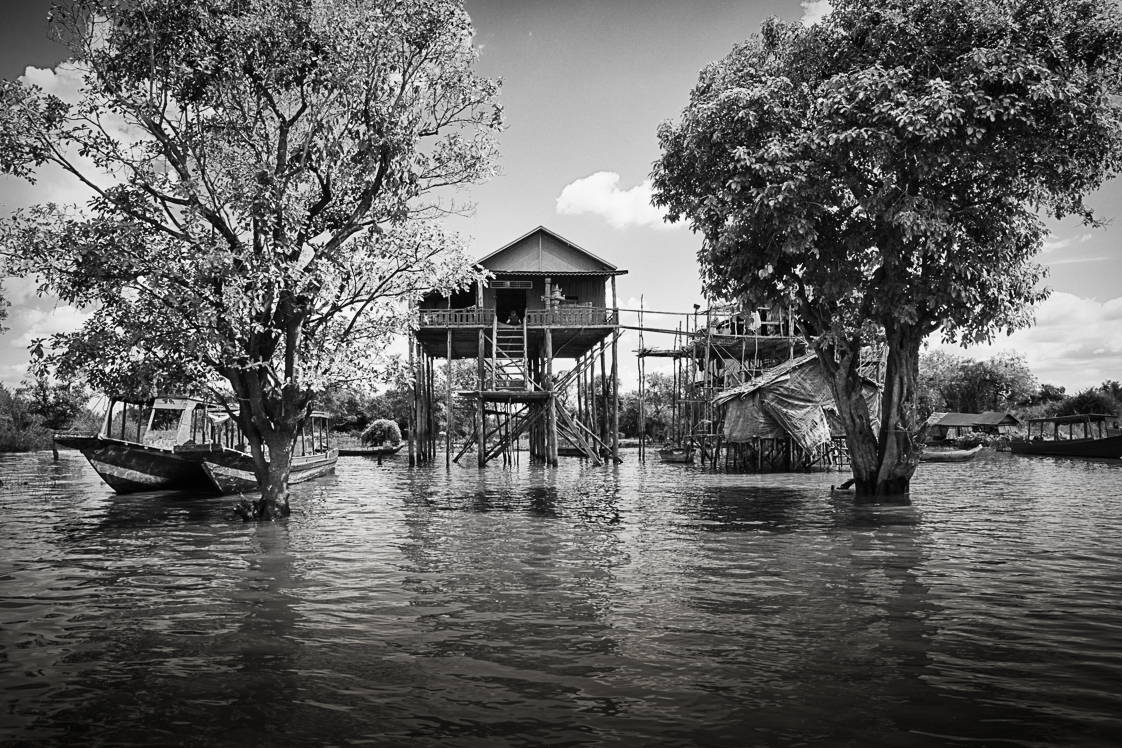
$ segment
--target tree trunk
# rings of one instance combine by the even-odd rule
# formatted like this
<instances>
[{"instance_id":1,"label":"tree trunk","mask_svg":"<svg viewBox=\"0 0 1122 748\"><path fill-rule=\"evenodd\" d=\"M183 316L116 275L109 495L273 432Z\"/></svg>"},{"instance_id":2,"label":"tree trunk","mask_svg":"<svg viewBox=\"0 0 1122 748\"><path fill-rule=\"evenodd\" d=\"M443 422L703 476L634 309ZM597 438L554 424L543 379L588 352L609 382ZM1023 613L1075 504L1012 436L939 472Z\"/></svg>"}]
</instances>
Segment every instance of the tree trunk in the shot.
<instances>
[{"instance_id":1,"label":"tree trunk","mask_svg":"<svg viewBox=\"0 0 1122 748\"><path fill-rule=\"evenodd\" d=\"M816 354L828 376L840 420L844 428L856 495L875 495L879 466L877 435L873 430L871 416L863 390L863 379L859 374L860 346L855 343L835 346L819 342L815 346Z\"/></svg>"},{"instance_id":2,"label":"tree trunk","mask_svg":"<svg viewBox=\"0 0 1122 748\"><path fill-rule=\"evenodd\" d=\"M291 468L296 433L288 434L274 432L269 441L269 458L263 479L259 474L258 479L261 490L261 497L255 504L255 519L267 521L287 517L290 513L288 484Z\"/></svg>"},{"instance_id":3,"label":"tree trunk","mask_svg":"<svg viewBox=\"0 0 1122 748\"><path fill-rule=\"evenodd\" d=\"M238 420L254 460L254 471L262 495L255 501L244 500L235 510L245 521L269 521L289 516L288 485L295 443L307 415L309 397L292 388L271 389L252 373L248 374L240 370L227 377L243 406L238 410Z\"/></svg>"},{"instance_id":4,"label":"tree trunk","mask_svg":"<svg viewBox=\"0 0 1122 748\"><path fill-rule=\"evenodd\" d=\"M920 446L916 438L916 385L919 351L923 337L911 327L905 328L887 331L887 357L884 389L882 394L881 421L878 448L879 465L877 473L875 495L883 496L908 494L910 481L919 463Z\"/></svg>"},{"instance_id":5,"label":"tree trunk","mask_svg":"<svg viewBox=\"0 0 1122 748\"><path fill-rule=\"evenodd\" d=\"M860 347L854 343L836 347L825 344L815 345L818 356L828 374L840 418L845 428L855 494L864 497L896 496L908 494L910 481L919 462L920 447L916 437L916 384L919 350L923 336L911 327L887 332L888 354L884 387L881 397L880 429L874 433L868 406L863 394L863 379L860 374Z\"/></svg>"}]
</instances>

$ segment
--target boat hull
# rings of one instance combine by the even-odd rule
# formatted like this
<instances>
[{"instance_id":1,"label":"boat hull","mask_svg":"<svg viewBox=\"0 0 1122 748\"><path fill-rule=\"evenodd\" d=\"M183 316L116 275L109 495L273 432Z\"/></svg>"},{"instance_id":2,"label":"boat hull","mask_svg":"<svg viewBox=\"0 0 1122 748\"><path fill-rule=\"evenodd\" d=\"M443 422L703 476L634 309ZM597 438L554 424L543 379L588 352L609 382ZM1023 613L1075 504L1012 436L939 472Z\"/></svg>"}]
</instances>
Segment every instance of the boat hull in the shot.
<instances>
[{"instance_id":1,"label":"boat hull","mask_svg":"<svg viewBox=\"0 0 1122 748\"><path fill-rule=\"evenodd\" d=\"M54 439L60 446L78 449L102 479L117 493L130 493L163 490L178 490L213 491L213 484L199 465L176 454L171 450L101 437L70 434L61 434Z\"/></svg>"},{"instance_id":2,"label":"boat hull","mask_svg":"<svg viewBox=\"0 0 1122 748\"><path fill-rule=\"evenodd\" d=\"M693 462L693 458L692 450L682 449L661 449L657 451L661 462L684 464Z\"/></svg>"},{"instance_id":3,"label":"boat hull","mask_svg":"<svg viewBox=\"0 0 1122 748\"><path fill-rule=\"evenodd\" d=\"M1009 444L1011 452L1019 454L1073 457L1122 458L1122 436L1111 436L1106 438L1096 439L1049 440L1032 441L1019 439L1011 440Z\"/></svg>"},{"instance_id":4,"label":"boat hull","mask_svg":"<svg viewBox=\"0 0 1122 748\"><path fill-rule=\"evenodd\" d=\"M213 489L223 494L256 492L260 490L256 475L252 456L239 451L223 448L187 448L181 447L177 451L186 458L195 461L205 473ZM293 458L289 481L289 485L317 478L334 470L339 454L337 449L332 449L327 452Z\"/></svg>"},{"instance_id":5,"label":"boat hull","mask_svg":"<svg viewBox=\"0 0 1122 748\"><path fill-rule=\"evenodd\" d=\"M920 458L922 462L963 462L972 460L983 448L980 445L970 450L952 450L924 452Z\"/></svg>"},{"instance_id":6,"label":"boat hull","mask_svg":"<svg viewBox=\"0 0 1122 748\"><path fill-rule=\"evenodd\" d=\"M392 456L398 453L402 449L404 445L399 445L396 447L382 447L360 448L340 448L338 451L339 456L360 456L383 457Z\"/></svg>"}]
</instances>

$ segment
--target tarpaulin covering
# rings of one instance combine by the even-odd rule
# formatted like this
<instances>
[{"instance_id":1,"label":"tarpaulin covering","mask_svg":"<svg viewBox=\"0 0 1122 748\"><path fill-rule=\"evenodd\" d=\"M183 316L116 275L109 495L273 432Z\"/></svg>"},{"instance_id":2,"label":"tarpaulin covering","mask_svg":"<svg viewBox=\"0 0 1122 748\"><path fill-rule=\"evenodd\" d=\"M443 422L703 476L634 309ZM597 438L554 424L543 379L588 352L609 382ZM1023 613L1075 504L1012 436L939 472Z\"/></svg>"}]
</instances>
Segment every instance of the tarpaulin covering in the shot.
<instances>
[{"instance_id":1,"label":"tarpaulin covering","mask_svg":"<svg viewBox=\"0 0 1122 748\"><path fill-rule=\"evenodd\" d=\"M779 366L753 381L722 393L715 400L715 404L725 406L723 437L728 442L745 442L755 438L784 438L790 436L806 451L830 441L833 436L828 415L836 414L835 405L826 376L814 354L809 354ZM880 390L871 380L865 380L865 398L874 421L874 429L879 419Z\"/></svg>"}]
</instances>

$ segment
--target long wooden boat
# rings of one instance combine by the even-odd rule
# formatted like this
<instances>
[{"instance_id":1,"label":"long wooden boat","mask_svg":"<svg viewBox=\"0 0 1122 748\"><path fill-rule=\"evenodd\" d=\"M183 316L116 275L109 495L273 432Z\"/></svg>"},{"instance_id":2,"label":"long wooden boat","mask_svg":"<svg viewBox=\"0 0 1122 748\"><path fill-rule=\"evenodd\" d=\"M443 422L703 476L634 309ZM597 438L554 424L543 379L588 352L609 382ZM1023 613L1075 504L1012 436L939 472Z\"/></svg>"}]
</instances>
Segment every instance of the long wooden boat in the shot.
<instances>
[{"instance_id":1,"label":"long wooden boat","mask_svg":"<svg viewBox=\"0 0 1122 748\"><path fill-rule=\"evenodd\" d=\"M243 444L233 445L217 442L184 444L175 448L176 455L199 465L208 478L214 490L224 494L254 492L260 490L256 475L253 456ZM288 484L300 483L326 474L334 470L339 456L339 450L330 445L329 415L322 412L313 412L305 424L305 431L297 438Z\"/></svg>"},{"instance_id":2,"label":"long wooden boat","mask_svg":"<svg viewBox=\"0 0 1122 748\"><path fill-rule=\"evenodd\" d=\"M673 447L667 446L657 450L659 457L662 462L684 464L693 462L693 451L692 447Z\"/></svg>"},{"instance_id":3,"label":"long wooden boat","mask_svg":"<svg viewBox=\"0 0 1122 748\"><path fill-rule=\"evenodd\" d=\"M1011 439L1009 443L1010 451L1019 454L1104 458L1122 458L1122 436L1118 431L1118 416L1103 414L1083 414L1060 417L1032 419L1028 422L1027 437Z\"/></svg>"},{"instance_id":4,"label":"long wooden boat","mask_svg":"<svg viewBox=\"0 0 1122 748\"><path fill-rule=\"evenodd\" d=\"M971 460L983 449L980 444L971 449L963 450L924 450L920 457L921 462L962 462Z\"/></svg>"},{"instance_id":5,"label":"long wooden boat","mask_svg":"<svg viewBox=\"0 0 1122 748\"><path fill-rule=\"evenodd\" d=\"M394 446L385 445L374 447L351 447L347 448L339 447L338 452L339 456L359 456L382 457L392 456L396 454L404 447L404 443Z\"/></svg>"},{"instance_id":6,"label":"long wooden boat","mask_svg":"<svg viewBox=\"0 0 1122 748\"><path fill-rule=\"evenodd\" d=\"M141 402L113 399L110 403L101 431L97 433L69 431L57 433L53 439L59 446L77 449L84 455L101 478L117 493L163 490L213 490L213 484L199 464L176 454L175 447L190 441L215 438L208 414L218 411L215 406L194 398L156 398Z\"/></svg>"}]
</instances>

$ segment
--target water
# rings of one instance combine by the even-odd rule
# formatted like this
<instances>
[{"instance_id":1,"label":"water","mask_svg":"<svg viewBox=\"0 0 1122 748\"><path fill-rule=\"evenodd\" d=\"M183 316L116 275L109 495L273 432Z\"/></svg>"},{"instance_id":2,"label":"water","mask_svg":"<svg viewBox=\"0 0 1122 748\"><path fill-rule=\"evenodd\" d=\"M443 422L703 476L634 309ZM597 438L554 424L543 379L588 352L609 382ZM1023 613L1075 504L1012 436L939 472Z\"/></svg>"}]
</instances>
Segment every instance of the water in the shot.
<instances>
[{"instance_id":1,"label":"water","mask_svg":"<svg viewBox=\"0 0 1122 748\"><path fill-rule=\"evenodd\" d=\"M335 476L294 487L294 515L284 524L250 525L231 518L232 499L171 494L113 495L77 453L65 452L57 465L45 454L0 457L0 745L347 746L756 746L1115 746L1122 740L1122 461L1077 461L987 453L972 463L922 466L909 505L854 506L851 495L830 493L840 475L720 475L685 466L637 463L633 451L619 468L586 466L570 458L556 472L530 466L409 470L403 462L342 458Z\"/></svg>"}]
</instances>

